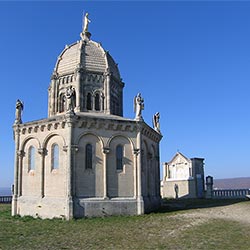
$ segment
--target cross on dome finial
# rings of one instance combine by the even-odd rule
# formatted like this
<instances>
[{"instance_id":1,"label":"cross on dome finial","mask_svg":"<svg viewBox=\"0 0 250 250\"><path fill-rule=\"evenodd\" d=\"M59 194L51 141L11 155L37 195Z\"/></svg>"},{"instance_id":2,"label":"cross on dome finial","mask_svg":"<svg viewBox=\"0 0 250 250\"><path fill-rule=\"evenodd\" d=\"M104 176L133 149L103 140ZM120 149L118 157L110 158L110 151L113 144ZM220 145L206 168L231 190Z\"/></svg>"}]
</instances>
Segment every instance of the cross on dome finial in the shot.
<instances>
[{"instance_id":1,"label":"cross on dome finial","mask_svg":"<svg viewBox=\"0 0 250 250\"><path fill-rule=\"evenodd\" d=\"M88 26L91 21L90 20L88 17L89 13L88 15L88 12L86 12L83 18L82 23L82 33L80 35L83 40L85 40L87 38L89 39L91 35L91 34L88 30Z\"/></svg>"}]
</instances>

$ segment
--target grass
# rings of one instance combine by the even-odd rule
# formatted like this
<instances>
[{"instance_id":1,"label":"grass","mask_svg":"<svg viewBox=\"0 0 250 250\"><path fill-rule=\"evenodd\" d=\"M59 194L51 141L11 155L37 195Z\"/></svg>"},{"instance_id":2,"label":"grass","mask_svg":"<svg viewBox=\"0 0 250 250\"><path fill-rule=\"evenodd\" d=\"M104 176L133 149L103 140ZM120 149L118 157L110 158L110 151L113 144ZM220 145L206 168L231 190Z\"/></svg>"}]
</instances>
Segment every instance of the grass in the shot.
<instances>
[{"instance_id":1,"label":"grass","mask_svg":"<svg viewBox=\"0 0 250 250\"><path fill-rule=\"evenodd\" d=\"M57 219L49 220L36 219L29 217L10 217L10 205L0 204L0 249L6 250L11 249L47 249L51 250L56 249L138 249L222 249L250 249L248 242L250 238L250 225L228 220L214 219L205 220L198 223L193 218L189 218L188 214L194 210L187 210L168 212L153 213L141 216L97 218L66 221ZM242 202L242 205L250 207L249 202ZM205 206L204 200L200 206Z\"/></svg>"}]
</instances>

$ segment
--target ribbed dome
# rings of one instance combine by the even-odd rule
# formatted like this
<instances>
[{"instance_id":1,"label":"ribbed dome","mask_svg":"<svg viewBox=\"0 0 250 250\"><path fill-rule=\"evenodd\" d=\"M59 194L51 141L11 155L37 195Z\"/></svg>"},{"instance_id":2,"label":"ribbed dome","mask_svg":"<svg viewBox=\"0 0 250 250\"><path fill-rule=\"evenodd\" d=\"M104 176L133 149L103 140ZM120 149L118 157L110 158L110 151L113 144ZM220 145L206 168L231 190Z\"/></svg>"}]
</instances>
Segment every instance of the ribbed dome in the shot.
<instances>
[{"instance_id":1,"label":"ribbed dome","mask_svg":"<svg viewBox=\"0 0 250 250\"><path fill-rule=\"evenodd\" d=\"M62 52L58 58L55 68L54 72L59 76L66 75L74 73L75 69L80 67L85 70L89 72L102 73L106 72L108 69L116 79L120 80L120 74L117 65L107 51L102 48L101 44L88 39L84 39L86 40L81 40L71 45L65 47L65 48Z\"/></svg>"},{"instance_id":2,"label":"ribbed dome","mask_svg":"<svg viewBox=\"0 0 250 250\"><path fill-rule=\"evenodd\" d=\"M84 112L123 116L123 92L124 84L120 76L119 70L115 62L108 52L104 50L100 43L90 40L91 34L84 28L81 34L81 40L68 46L68 44L58 58L51 78L51 83L49 88L48 109L49 117L56 115L60 115L70 110L79 113Z\"/></svg>"}]
</instances>

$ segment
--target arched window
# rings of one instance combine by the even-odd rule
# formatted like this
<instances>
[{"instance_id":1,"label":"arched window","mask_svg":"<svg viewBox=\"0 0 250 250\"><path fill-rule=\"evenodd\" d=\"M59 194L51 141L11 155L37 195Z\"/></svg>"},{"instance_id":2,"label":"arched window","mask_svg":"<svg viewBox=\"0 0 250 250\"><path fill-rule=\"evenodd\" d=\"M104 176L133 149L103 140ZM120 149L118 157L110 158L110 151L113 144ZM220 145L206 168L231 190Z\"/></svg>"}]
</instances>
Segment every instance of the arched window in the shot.
<instances>
[{"instance_id":1,"label":"arched window","mask_svg":"<svg viewBox=\"0 0 250 250\"><path fill-rule=\"evenodd\" d=\"M52 169L58 169L59 167L59 146L56 144L55 143L52 147L51 157L51 161Z\"/></svg>"},{"instance_id":2,"label":"arched window","mask_svg":"<svg viewBox=\"0 0 250 250\"><path fill-rule=\"evenodd\" d=\"M116 147L116 166L117 170L123 170L123 146L119 145Z\"/></svg>"},{"instance_id":3,"label":"arched window","mask_svg":"<svg viewBox=\"0 0 250 250\"><path fill-rule=\"evenodd\" d=\"M28 158L29 156L28 161L28 166L29 170L34 170L35 168L35 148L32 146L29 147Z\"/></svg>"},{"instance_id":4,"label":"arched window","mask_svg":"<svg viewBox=\"0 0 250 250\"><path fill-rule=\"evenodd\" d=\"M96 111L100 111L100 96L101 95L97 94L95 96L95 109Z\"/></svg>"},{"instance_id":5,"label":"arched window","mask_svg":"<svg viewBox=\"0 0 250 250\"><path fill-rule=\"evenodd\" d=\"M88 169L92 169L92 153L93 149L92 151L92 146L91 144L87 144L86 146L85 153L85 168Z\"/></svg>"},{"instance_id":6,"label":"arched window","mask_svg":"<svg viewBox=\"0 0 250 250\"><path fill-rule=\"evenodd\" d=\"M92 99L91 101L92 97L90 93L88 93L87 96L87 110L92 110Z\"/></svg>"}]
</instances>

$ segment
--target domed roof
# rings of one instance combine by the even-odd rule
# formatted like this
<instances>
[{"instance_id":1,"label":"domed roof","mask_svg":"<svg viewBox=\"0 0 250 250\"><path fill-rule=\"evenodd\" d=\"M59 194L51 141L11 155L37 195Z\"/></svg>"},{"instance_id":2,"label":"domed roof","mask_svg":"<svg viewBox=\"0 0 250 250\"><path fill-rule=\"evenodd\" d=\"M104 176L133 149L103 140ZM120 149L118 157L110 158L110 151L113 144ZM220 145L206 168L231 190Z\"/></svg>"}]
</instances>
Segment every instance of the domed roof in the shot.
<instances>
[{"instance_id":1,"label":"domed roof","mask_svg":"<svg viewBox=\"0 0 250 250\"><path fill-rule=\"evenodd\" d=\"M83 31L80 34L81 40L69 45L67 45L58 57L54 70L51 77L51 82L49 88L48 109L49 117L56 115L60 115L70 110L79 113L85 112L112 115L123 116L123 92L124 84L121 79L118 67L108 51L105 51L100 43L95 42L90 39L91 35L88 29L88 24L89 22L88 15L86 12L84 19Z\"/></svg>"},{"instance_id":2,"label":"domed roof","mask_svg":"<svg viewBox=\"0 0 250 250\"><path fill-rule=\"evenodd\" d=\"M81 40L74 43L70 45L67 45L58 58L55 67L54 72L59 76L70 74L74 73L77 68L81 68L89 72L99 73L103 73L107 71L111 72L114 77L120 80L120 74L117 65L113 59L110 55L109 52L104 50L100 43L95 42L89 39L91 34L89 32L87 37L86 34Z\"/></svg>"}]
</instances>

